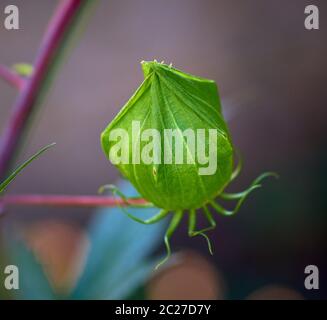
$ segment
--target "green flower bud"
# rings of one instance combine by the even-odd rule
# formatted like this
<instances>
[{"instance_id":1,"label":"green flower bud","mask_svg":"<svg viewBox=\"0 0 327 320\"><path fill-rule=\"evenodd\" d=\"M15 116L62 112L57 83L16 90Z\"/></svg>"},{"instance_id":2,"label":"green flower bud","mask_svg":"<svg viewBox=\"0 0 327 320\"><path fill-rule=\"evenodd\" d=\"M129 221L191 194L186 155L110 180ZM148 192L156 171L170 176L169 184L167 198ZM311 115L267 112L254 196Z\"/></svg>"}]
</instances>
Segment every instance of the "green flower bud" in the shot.
<instances>
[{"instance_id":1,"label":"green flower bud","mask_svg":"<svg viewBox=\"0 0 327 320\"><path fill-rule=\"evenodd\" d=\"M218 195L224 188L231 178L233 159L233 148L227 126L222 115L218 92L214 81L189 75L164 64L153 62L141 62L145 79L135 93L104 131L101 136L102 146L106 155L126 178L132 183L143 197L157 206L168 210L197 209Z\"/></svg>"}]
</instances>

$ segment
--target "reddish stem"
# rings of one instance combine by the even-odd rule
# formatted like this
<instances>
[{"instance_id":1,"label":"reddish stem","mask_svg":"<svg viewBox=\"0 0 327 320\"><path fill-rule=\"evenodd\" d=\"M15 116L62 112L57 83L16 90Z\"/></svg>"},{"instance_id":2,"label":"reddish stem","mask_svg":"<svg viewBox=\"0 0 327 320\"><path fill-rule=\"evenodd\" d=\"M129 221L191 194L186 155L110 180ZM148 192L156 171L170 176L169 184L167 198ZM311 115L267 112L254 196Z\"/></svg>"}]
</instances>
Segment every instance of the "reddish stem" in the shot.
<instances>
[{"instance_id":1,"label":"reddish stem","mask_svg":"<svg viewBox=\"0 0 327 320\"><path fill-rule=\"evenodd\" d=\"M8 68L2 65L0 65L0 77L7 81L7 82L15 87L21 91L25 83L25 80L17 74L13 72Z\"/></svg>"},{"instance_id":2,"label":"reddish stem","mask_svg":"<svg viewBox=\"0 0 327 320\"><path fill-rule=\"evenodd\" d=\"M34 65L34 71L30 78L23 79L6 68L0 66L0 75L8 81L21 89L20 93L13 108L11 116L2 136L0 143L0 181L2 180L14 155L18 143L24 131L26 125L36 105L37 99L51 67L52 63L55 59L66 33L70 27L73 19L87 0L66 0L61 1L48 27L40 46ZM145 205L150 204L143 199L128 199L128 203L123 200L110 197L100 196L77 196L55 195L17 195L15 196L5 196L0 199L0 214L1 212L1 207L8 205L25 205L42 206L88 207L105 206L110 207L119 205L121 206L132 205Z\"/></svg>"},{"instance_id":3,"label":"reddish stem","mask_svg":"<svg viewBox=\"0 0 327 320\"><path fill-rule=\"evenodd\" d=\"M64 37L65 33L69 27L74 16L75 16L85 0L66 0L61 1L48 27L38 52L34 65L34 71L32 76L26 80L26 84L20 93L13 108L12 113L7 126L4 131L3 135L0 142L0 180L3 178L13 157L19 141L30 116L35 108L37 98L46 77L49 71L51 64Z\"/></svg>"},{"instance_id":4,"label":"reddish stem","mask_svg":"<svg viewBox=\"0 0 327 320\"><path fill-rule=\"evenodd\" d=\"M125 206L129 205L130 206L148 205L150 203L143 199L135 198L128 199L127 203L123 199L106 196L96 196L78 195L74 196L70 195L7 195L0 198L0 206L14 205L23 206L45 206L68 207L104 207Z\"/></svg>"}]
</instances>

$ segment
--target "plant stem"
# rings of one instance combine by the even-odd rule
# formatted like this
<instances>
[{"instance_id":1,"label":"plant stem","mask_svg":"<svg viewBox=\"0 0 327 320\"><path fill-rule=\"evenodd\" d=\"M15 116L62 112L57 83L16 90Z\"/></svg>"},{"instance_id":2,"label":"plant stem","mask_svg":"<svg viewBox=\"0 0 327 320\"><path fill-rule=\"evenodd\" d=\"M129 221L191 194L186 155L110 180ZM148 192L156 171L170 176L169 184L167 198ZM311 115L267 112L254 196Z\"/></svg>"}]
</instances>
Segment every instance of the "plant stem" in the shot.
<instances>
[{"instance_id":1,"label":"plant stem","mask_svg":"<svg viewBox=\"0 0 327 320\"><path fill-rule=\"evenodd\" d=\"M21 91L25 83L25 80L20 76L12 71L8 68L2 65L0 65L0 77L7 81L7 82L15 87Z\"/></svg>"},{"instance_id":2,"label":"plant stem","mask_svg":"<svg viewBox=\"0 0 327 320\"><path fill-rule=\"evenodd\" d=\"M48 26L47 30L39 49L34 65L34 71L31 77L28 78L16 101L11 114L8 124L4 130L0 143L0 181L4 178L18 145L19 141L22 136L28 121L37 103L37 101L44 86L50 69L53 62L60 53L60 46L65 38L65 34L73 27L73 19L85 4L87 0L66 0L60 2L54 15Z\"/></svg>"},{"instance_id":3,"label":"plant stem","mask_svg":"<svg viewBox=\"0 0 327 320\"><path fill-rule=\"evenodd\" d=\"M37 105L37 103L44 88L54 63L61 53L63 48L65 39L69 33L74 27L74 20L86 5L90 3L89 0L65 0L60 2L56 11L46 31L34 63L34 73L29 77L24 79L12 72L4 66L0 66L0 76L10 83L20 89L20 93L14 105L8 124L5 128L0 143L0 181L3 179L16 151L19 142L27 125L28 121ZM112 197L102 196L39 195L9 195L0 198L0 207L4 207L8 205L38 206L91 207L103 206L107 207L122 206L146 207L153 205L142 199L137 199L133 198L126 200Z\"/></svg>"},{"instance_id":4,"label":"plant stem","mask_svg":"<svg viewBox=\"0 0 327 320\"><path fill-rule=\"evenodd\" d=\"M123 199L106 196L71 195L7 195L0 198L0 206L14 205L21 206L44 206L67 207L105 207L126 206L143 207L152 206L152 204L143 199L139 198L129 198L126 203Z\"/></svg>"}]
</instances>

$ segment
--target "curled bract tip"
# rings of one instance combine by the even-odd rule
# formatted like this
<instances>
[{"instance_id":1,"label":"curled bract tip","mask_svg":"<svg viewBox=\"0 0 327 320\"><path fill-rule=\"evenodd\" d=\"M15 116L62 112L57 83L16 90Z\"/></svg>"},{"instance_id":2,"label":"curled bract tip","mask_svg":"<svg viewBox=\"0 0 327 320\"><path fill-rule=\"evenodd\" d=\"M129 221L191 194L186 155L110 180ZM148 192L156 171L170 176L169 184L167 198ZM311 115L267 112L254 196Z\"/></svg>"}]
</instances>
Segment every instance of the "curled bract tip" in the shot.
<instances>
[{"instance_id":1,"label":"curled bract tip","mask_svg":"<svg viewBox=\"0 0 327 320\"><path fill-rule=\"evenodd\" d=\"M107 185L103 185L98 188L98 194L104 194L106 192L113 192L113 194L116 190L118 188L114 185L110 184L105 184Z\"/></svg>"}]
</instances>

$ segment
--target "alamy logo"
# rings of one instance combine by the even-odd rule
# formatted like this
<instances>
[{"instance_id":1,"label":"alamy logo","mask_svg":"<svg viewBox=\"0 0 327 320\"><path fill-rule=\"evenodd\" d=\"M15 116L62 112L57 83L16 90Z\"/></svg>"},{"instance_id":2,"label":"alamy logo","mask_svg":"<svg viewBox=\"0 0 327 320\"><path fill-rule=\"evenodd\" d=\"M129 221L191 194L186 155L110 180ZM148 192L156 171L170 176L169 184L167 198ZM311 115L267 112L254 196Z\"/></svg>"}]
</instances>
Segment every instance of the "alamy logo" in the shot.
<instances>
[{"instance_id":1,"label":"alamy logo","mask_svg":"<svg viewBox=\"0 0 327 320\"><path fill-rule=\"evenodd\" d=\"M5 289L10 290L18 290L19 288L19 270L17 266L13 265L9 265L5 267L4 272L5 275L4 284Z\"/></svg>"},{"instance_id":2,"label":"alamy logo","mask_svg":"<svg viewBox=\"0 0 327 320\"><path fill-rule=\"evenodd\" d=\"M309 265L305 267L304 273L307 274L306 279L305 277L304 285L307 290L310 290L315 289L315 290L319 289L319 270L317 266L313 265Z\"/></svg>"},{"instance_id":3,"label":"alamy logo","mask_svg":"<svg viewBox=\"0 0 327 320\"><path fill-rule=\"evenodd\" d=\"M123 164L169 164L199 164L198 175L214 175L217 169L217 153L218 133L218 129L198 129L194 130L190 128L183 131L179 129L164 129L162 133L155 129L150 128L143 130L140 121L132 121L131 131L131 142L128 130L120 128L114 129L109 133L109 141L112 145L109 151L109 159L114 165Z\"/></svg>"},{"instance_id":4,"label":"alamy logo","mask_svg":"<svg viewBox=\"0 0 327 320\"><path fill-rule=\"evenodd\" d=\"M5 18L4 21L4 27L8 30L18 30L19 28L19 10L17 6L13 5L7 5L4 9Z\"/></svg>"},{"instance_id":5,"label":"alamy logo","mask_svg":"<svg viewBox=\"0 0 327 320\"><path fill-rule=\"evenodd\" d=\"M308 5L307 7L306 5L304 12L306 15L305 22L304 20L304 25L307 30L318 30L319 28L319 10L317 6L313 5Z\"/></svg>"}]
</instances>

